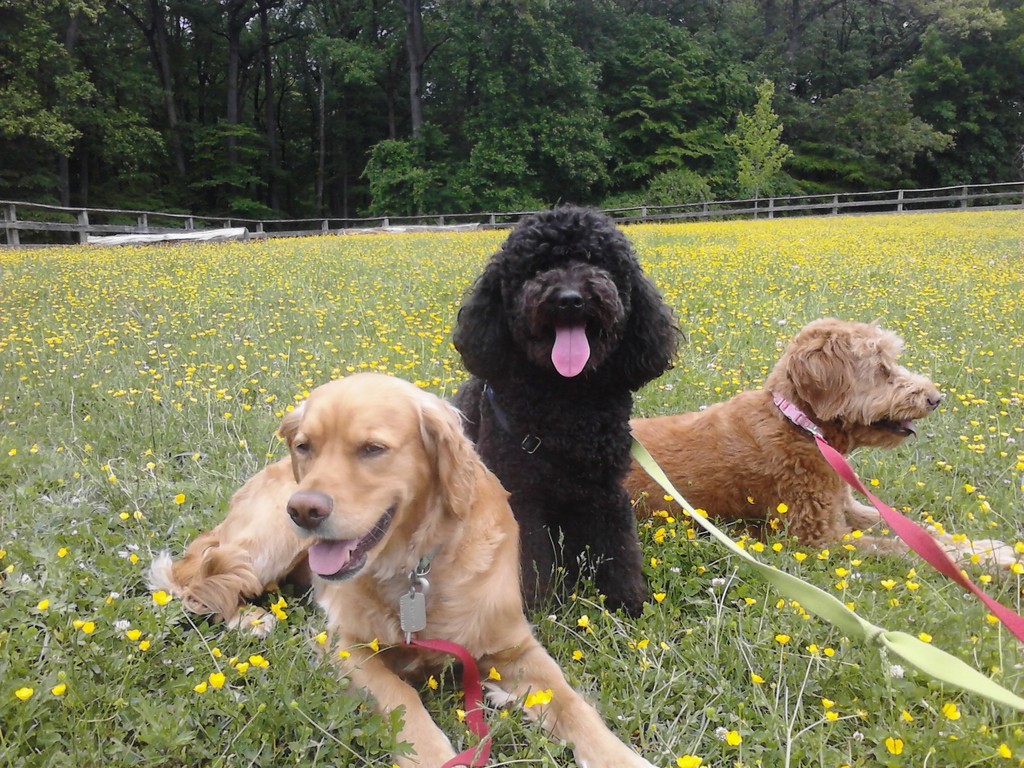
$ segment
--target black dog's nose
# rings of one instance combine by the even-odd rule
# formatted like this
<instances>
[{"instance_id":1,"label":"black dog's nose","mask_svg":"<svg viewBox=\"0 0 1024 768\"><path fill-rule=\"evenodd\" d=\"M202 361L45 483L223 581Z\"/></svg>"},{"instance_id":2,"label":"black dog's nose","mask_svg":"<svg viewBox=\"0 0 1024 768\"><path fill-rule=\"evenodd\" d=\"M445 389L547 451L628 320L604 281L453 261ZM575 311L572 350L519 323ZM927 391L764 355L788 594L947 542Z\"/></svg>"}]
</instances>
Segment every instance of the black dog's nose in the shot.
<instances>
[{"instance_id":1,"label":"black dog's nose","mask_svg":"<svg viewBox=\"0 0 1024 768\"><path fill-rule=\"evenodd\" d=\"M582 294L579 291L571 289L565 289L560 292L557 297L557 305L560 310L581 310L584 306L584 302Z\"/></svg>"},{"instance_id":2,"label":"black dog's nose","mask_svg":"<svg viewBox=\"0 0 1024 768\"><path fill-rule=\"evenodd\" d=\"M940 405L944 398L944 394L938 393L936 396L927 398L927 403L930 408L934 410Z\"/></svg>"},{"instance_id":3,"label":"black dog's nose","mask_svg":"<svg viewBox=\"0 0 1024 768\"><path fill-rule=\"evenodd\" d=\"M299 491L292 495L288 502L287 512L295 524L307 530L314 530L330 515L333 509L333 499L326 494L316 491Z\"/></svg>"}]
</instances>

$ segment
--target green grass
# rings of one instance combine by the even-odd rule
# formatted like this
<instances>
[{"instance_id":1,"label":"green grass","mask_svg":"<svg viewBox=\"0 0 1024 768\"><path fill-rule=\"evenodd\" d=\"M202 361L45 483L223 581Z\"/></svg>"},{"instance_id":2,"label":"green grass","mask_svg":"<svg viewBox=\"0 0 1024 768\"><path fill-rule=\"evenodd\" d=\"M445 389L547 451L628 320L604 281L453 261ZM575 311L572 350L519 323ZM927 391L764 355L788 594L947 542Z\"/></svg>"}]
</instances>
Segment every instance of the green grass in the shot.
<instances>
[{"instance_id":1,"label":"green grass","mask_svg":"<svg viewBox=\"0 0 1024 768\"><path fill-rule=\"evenodd\" d=\"M0 251L0 698L0 766L183 765L387 765L396 727L350 693L314 650L324 620L301 594L288 593L288 620L264 642L186 616L177 601L158 607L144 584L151 555L166 547L178 554L194 534L218 522L236 486L283 450L272 434L284 409L322 381L358 370L385 370L446 396L465 377L449 338L461 294L503 237L501 232L348 237L145 248ZM920 521L931 517L952 531L1019 543L1024 506L1024 212L1009 211L631 227L627 232L679 318L686 337L675 368L638 395L637 412L652 414L699 407L760 384L785 342L802 324L822 314L882 322L908 341L904 363L938 382L948 398L913 441L894 451L857 453L852 461L879 496ZM693 765L692 755L713 766L959 766L1024 764L1024 715L935 684L908 669L898 675L877 648L858 645L781 597L707 537L691 538L683 522L662 520L640 528L652 591L664 596L635 621L604 612L590 589L535 615L538 635L620 734L659 766ZM1024 690L1020 645L979 604L921 563L865 559L841 547L809 552L779 535L758 556L839 595L874 624L919 634L1019 693ZM565 765L571 755L515 713L491 713L495 765ZM456 742L467 741L456 684L447 679L423 694L429 709ZM989 593L1020 611L1023 584L1018 575L993 576L973 567Z\"/></svg>"}]
</instances>

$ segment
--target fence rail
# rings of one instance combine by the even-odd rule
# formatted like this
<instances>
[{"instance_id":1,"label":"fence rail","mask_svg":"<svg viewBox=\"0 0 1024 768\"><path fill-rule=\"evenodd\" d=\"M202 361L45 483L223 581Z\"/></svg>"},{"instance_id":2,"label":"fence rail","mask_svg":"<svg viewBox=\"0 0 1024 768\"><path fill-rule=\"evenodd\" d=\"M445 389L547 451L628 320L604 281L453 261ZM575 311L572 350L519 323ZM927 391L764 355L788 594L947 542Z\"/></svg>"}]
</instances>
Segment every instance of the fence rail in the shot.
<instances>
[{"instance_id":1,"label":"fence rail","mask_svg":"<svg viewBox=\"0 0 1024 768\"><path fill-rule=\"evenodd\" d=\"M335 233L360 230L430 227L509 227L529 211L411 216L391 216L352 218L328 217L297 219L256 219L131 210L63 207L25 202L0 201L0 226L6 246L37 245L72 242L87 243L94 237L105 235L131 235L180 234L203 230L244 227L258 236L279 237ZM1024 181L1005 183L859 193L845 193L700 202L662 206L646 205L605 209L605 213L623 223L631 223L738 218L771 218L799 215L837 215L847 213L897 213L979 208L1024 208Z\"/></svg>"}]
</instances>

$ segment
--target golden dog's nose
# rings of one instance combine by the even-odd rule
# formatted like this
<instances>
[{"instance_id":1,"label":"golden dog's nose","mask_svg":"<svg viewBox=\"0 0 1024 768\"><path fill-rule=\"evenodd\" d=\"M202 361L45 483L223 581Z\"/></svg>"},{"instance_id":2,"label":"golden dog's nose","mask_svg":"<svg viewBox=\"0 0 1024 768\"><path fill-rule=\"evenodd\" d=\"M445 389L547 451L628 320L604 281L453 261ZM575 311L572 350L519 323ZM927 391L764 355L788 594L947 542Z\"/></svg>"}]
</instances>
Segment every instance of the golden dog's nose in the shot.
<instances>
[{"instance_id":1,"label":"golden dog's nose","mask_svg":"<svg viewBox=\"0 0 1024 768\"><path fill-rule=\"evenodd\" d=\"M287 512L295 524L307 530L314 530L330 515L333 509L333 501L331 497L321 492L315 491L298 491L291 496L287 505Z\"/></svg>"}]
</instances>

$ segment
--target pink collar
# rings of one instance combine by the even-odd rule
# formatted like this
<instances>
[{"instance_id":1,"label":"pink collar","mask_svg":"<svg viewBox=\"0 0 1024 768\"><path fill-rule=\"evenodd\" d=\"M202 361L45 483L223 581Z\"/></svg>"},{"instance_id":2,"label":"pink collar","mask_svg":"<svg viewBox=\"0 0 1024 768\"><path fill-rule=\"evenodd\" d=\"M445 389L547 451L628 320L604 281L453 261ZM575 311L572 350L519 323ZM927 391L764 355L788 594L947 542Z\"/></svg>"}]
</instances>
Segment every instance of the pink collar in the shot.
<instances>
[{"instance_id":1,"label":"pink collar","mask_svg":"<svg viewBox=\"0 0 1024 768\"><path fill-rule=\"evenodd\" d=\"M824 436L820 427L816 424L803 412L795 405L787 400L779 394L773 392L773 401L785 416L792 422L805 430L815 437L823 440Z\"/></svg>"}]
</instances>

